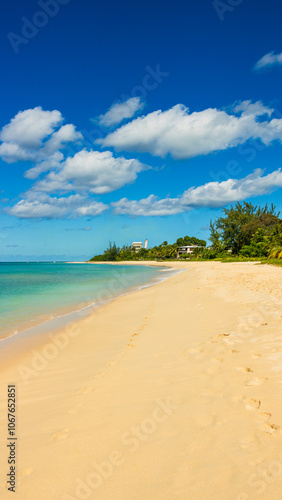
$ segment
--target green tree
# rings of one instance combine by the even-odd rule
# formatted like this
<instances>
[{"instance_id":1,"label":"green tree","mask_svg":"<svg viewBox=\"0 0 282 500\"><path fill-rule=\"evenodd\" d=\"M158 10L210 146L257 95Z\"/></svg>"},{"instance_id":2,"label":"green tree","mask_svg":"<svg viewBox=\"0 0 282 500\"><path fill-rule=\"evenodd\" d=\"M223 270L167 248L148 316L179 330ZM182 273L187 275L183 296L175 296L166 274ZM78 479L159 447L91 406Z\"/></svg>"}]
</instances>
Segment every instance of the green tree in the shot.
<instances>
[{"instance_id":1,"label":"green tree","mask_svg":"<svg viewBox=\"0 0 282 500\"><path fill-rule=\"evenodd\" d=\"M210 221L210 240L212 244L211 247L212 251L214 251L218 253L222 252L224 250L224 246L221 240L221 236L220 232L216 229L215 224L212 223L212 221Z\"/></svg>"},{"instance_id":2,"label":"green tree","mask_svg":"<svg viewBox=\"0 0 282 500\"><path fill-rule=\"evenodd\" d=\"M224 216L218 218L213 225L211 222L211 235L212 243L221 242L224 249L231 249L233 254L238 254L244 245L250 245L252 239L258 228L263 227L263 228L272 226L280 222L279 215L275 213L275 207L266 205L263 208L255 206L248 202L238 203L234 206L223 209Z\"/></svg>"},{"instance_id":3,"label":"green tree","mask_svg":"<svg viewBox=\"0 0 282 500\"><path fill-rule=\"evenodd\" d=\"M116 261L118 256L119 256L120 250L120 248L116 246L115 242L113 243L109 242L109 246L104 252L104 260L107 261Z\"/></svg>"},{"instance_id":4,"label":"green tree","mask_svg":"<svg viewBox=\"0 0 282 500\"><path fill-rule=\"evenodd\" d=\"M176 242L176 243L178 247L183 246L197 245L206 247L206 241L201 239L199 239L193 236L192 237L186 236L182 237L184 238L178 238Z\"/></svg>"}]
</instances>

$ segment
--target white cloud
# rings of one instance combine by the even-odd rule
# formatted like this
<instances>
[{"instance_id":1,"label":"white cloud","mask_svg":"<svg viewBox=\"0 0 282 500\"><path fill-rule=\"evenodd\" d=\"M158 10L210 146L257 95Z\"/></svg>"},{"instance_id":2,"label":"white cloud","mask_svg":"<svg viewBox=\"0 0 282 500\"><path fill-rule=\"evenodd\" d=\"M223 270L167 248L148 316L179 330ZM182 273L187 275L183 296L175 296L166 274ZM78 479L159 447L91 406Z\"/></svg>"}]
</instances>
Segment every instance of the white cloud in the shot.
<instances>
[{"instance_id":1,"label":"white cloud","mask_svg":"<svg viewBox=\"0 0 282 500\"><path fill-rule=\"evenodd\" d=\"M179 198L170 198L160 199L154 195L150 195L148 198L142 199L138 201L134 200L129 200L125 198L111 204L114 209L114 213L118 214L136 216L161 216L172 215L180 213L184 211Z\"/></svg>"},{"instance_id":2,"label":"white cloud","mask_svg":"<svg viewBox=\"0 0 282 500\"><path fill-rule=\"evenodd\" d=\"M209 207L213 208L217 207L221 207L234 202L244 200L250 197L263 195L268 193L275 188L282 187L282 175L281 168L265 176L262 176L262 169L256 169L253 173L241 179L229 179L220 183L218 182L211 182L196 188L191 188L184 192L181 198L181 202L182 206L191 208L196 207Z\"/></svg>"},{"instance_id":3,"label":"white cloud","mask_svg":"<svg viewBox=\"0 0 282 500\"><path fill-rule=\"evenodd\" d=\"M253 103L245 101L239 105L237 104L230 115L225 111L210 108L203 111L190 113L185 106L179 104L166 111L159 110L138 118L109 134L103 139L96 141L104 147L113 147L119 151L123 150L132 152L149 153L156 156L164 157L168 154L175 158L181 159L204 155L217 151L229 149L245 142L251 138L259 139L265 144L269 144L276 139L282 140L282 119L269 119L274 110L264 106L261 102ZM257 117L268 114L267 119L258 121ZM239 117L235 115L241 113Z\"/></svg>"},{"instance_id":4,"label":"white cloud","mask_svg":"<svg viewBox=\"0 0 282 500\"><path fill-rule=\"evenodd\" d=\"M89 216L95 216L99 215L103 212L108 209L108 205L106 205L100 202L94 201L82 205L76 208L76 214L78 217Z\"/></svg>"},{"instance_id":5,"label":"white cloud","mask_svg":"<svg viewBox=\"0 0 282 500\"><path fill-rule=\"evenodd\" d=\"M99 215L109 208L108 205L96 201L90 200L83 196L77 194L66 197L52 197L43 193L29 193L26 199L22 199L14 206L8 210L9 214L22 219L50 219L73 218L81 217L86 215L91 216L95 216Z\"/></svg>"},{"instance_id":6,"label":"white cloud","mask_svg":"<svg viewBox=\"0 0 282 500\"><path fill-rule=\"evenodd\" d=\"M275 54L273 50L272 52L266 54L255 64L254 68L255 70L259 70L264 68L269 67L276 65L282 65L282 53L276 54Z\"/></svg>"},{"instance_id":7,"label":"white cloud","mask_svg":"<svg viewBox=\"0 0 282 500\"><path fill-rule=\"evenodd\" d=\"M5 162L9 163L13 163L19 161L30 161L34 160L34 151L29 151L24 149L17 144L13 143L5 142L1 144L0 145L0 156Z\"/></svg>"},{"instance_id":8,"label":"white cloud","mask_svg":"<svg viewBox=\"0 0 282 500\"><path fill-rule=\"evenodd\" d=\"M13 207L8 210L9 214L19 218L32 219L39 219L46 218L50 219L71 218L100 215L111 207L115 214L129 215L134 217L141 216L167 216L186 212L194 208L221 208L229 204L256 196L265 195L277 188L282 188L282 173L281 168L263 177L263 170L257 169L251 174L241 179L231 179L221 182L210 182L198 187L191 187L178 197L159 199L155 194L138 201L125 198L111 204L110 206L79 194L63 197L55 197L48 194L31 190L27 193L25 198L20 201Z\"/></svg>"},{"instance_id":9,"label":"white cloud","mask_svg":"<svg viewBox=\"0 0 282 500\"><path fill-rule=\"evenodd\" d=\"M60 129L53 133L48 141L44 145L43 149L43 153L47 156L61 149L66 143L70 142L74 142L78 140L82 137L81 133L77 132L73 124L67 124L60 127Z\"/></svg>"},{"instance_id":10,"label":"white cloud","mask_svg":"<svg viewBox=\"0 0 282 500\"><path fill-rule=\"evenodd\" d=\"M36 149L40 147L44 138L48 136L53 132L55 127L59 125L62 121L62 116L60 112L56 110L52 111L43 111L41 107L36 107L36 108L18 112L16 116L10 121L10 123L3 127L0 136L1 141L16 144L25 149Z\"/></svg>"},{"instance_id":11,"label":"white cloud","mask_svg":"<svg viewBox=\"0 0 282 500\"><path fill-rule=\"evenodd\" d=\"M187 211L193 208L220 208L232 203L250 198L251 197L267 194L276 188L282 187L282 175L281 168L263 177L261 169L257 169L251 174L242 179L229 179L220 183L218 182L210 182L198 187L193 187L187 190L180 196L176 198L170 198L160 199L151 194L148 198L137 201L124 198L112 204L114 209L114 213L135 216L158 216L171 215Z\"/></svg>"},{"instance_id":12,"label":"white cloud","mask_svg":"<svg viewBox=\"0 0 282 500\"><path fill-rule=\"evenodd\" d=\"M251 102L251 100L246 100L234 105L231 109L237 114L237 113L241 113L241 116L251 116L256 117L260 116L267 115L270 117L274 111L274 109L263 105L262 101L258 101L254 103Z\"/></svg>"},{"instance_id":13,"label":"white cloud","mask_svg":"<svg viewBox=\"0 0 282 500\"><path fill-rule=\"evenodd\" d=\"M56 110L52 111L44 111L40 106L36 108L18 112L16 116L6 125L2 129L0 136L1 143L0 148L0 157L9 164L18 161L30 161L36 164L34 168L29 170L26 175L29 178L35 178L42 172L50 168L54 168L58 166L64 157L59 151L69 142L75 142L81 139L82 135L76 131L74 125L71 124L61 125L63 118L60 112Z\"/></svg>"},{"instance_id":14,"label":"white cloud","mask_svg":"<svg viewBox=\"0 0 282 500\"><path fill-rule=\"evenodd\" d=\"M142 110L144 106L139 97L134 97L127 100L127 101L114 104L111 107L104 115L99 115L99 121L101 125L108 127L118 124L125 119L129 119L133 117L137 111Z\"/></svg>"},{"instance_id":15,"label":"white cloud","mask_svg":"<svg viewBox=\"0 0 282 500\"><path fill-rule=\"evenodd\" d=\"M76 191L100 194L108 193L135 181L139 172L149 168L137 160L133 159L128 160L123 157L115 158L111 152L107 151L103 152L82 150L73 157L69 157L62 166L60 170L56 172L51 172L43 179L34 185L32 189L45 192L66 191L76 190Z\"/></svg>"},{"instance_id":16,"label":"white cloud","mask_svg":"<svg viewBox=\"0 0 282 500\"><path fill-rule=\"evenodd\" d=\"M29 169L24 174L26 178L31 179L37 179L41 173L58 168L63 160L64 160L64 155L59 151L54 152L49 158L40 162L36 164L36 166Z\"/></svg>"}]
</instances>

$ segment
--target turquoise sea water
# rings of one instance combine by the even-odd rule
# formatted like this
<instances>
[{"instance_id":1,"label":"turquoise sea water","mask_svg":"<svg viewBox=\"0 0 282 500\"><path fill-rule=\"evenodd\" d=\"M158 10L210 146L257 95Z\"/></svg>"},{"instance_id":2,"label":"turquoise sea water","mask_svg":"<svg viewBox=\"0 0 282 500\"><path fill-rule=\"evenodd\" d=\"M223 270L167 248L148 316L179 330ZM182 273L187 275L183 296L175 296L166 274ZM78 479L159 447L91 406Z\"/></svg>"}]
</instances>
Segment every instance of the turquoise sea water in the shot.
<instances>
[{"instance_id":1,"label":"turquoise sea water","mask_svg":"<svg viewBox=\"0 0 282 500\"><path fill-rule=\"evenodd\" d=\"M0 263L0 338L2 338L40 324L54 317L64 315L75 310L80 310L88 305L95 303L99 304L114 297L143 286L150 282L156 282L164 278L167 272L159 268L146 266L117 266L97 264L37 263Z\"/></svg>"}]
</instances>

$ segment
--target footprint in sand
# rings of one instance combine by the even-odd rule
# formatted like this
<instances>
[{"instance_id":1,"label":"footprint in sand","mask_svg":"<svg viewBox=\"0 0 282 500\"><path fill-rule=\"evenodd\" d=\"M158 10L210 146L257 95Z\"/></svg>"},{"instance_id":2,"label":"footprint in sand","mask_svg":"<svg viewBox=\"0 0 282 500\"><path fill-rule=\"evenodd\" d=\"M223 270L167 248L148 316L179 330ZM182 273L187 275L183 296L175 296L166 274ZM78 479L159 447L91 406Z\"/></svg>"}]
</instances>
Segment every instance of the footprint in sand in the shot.
<instances>
[{"instance_id":1,"label":"footprint in sand","mask_svg":"<svg viewBox=\"0 0 282 500\"><path fill-rule=\"evenodd\" d=\"M232 345L236 345L242 343L243 341L239 339L234 339L234 337L230 338L226 338L223 340L225 344Z\"/></svg>"},{"instance_id":2,"label":"footprint in sand","mask_svg":"<svg viewBox=\"0 0 282 500\"><path fill-rule=\"evenodd\" d=\"M214 337L211 343L216 343L221 340L226 344L230 345L234 345L242 342L242 341L238 339L234 339L229 333L223 333L225 334L220 334Z\"/></svg>"},{"instance_id":3,"label":"footprint in sand","mask_svg":"<svg viewBox=\"0 0 282 500\"><path fill-rule=\"evenodd\" d=\"M271 417L271 413L267 412L258 412L259 423L260 422L267 422Z\"/></svg>"},{"instance_id":4,"label":"footprint in sand","mask_svg":"<svg viewBox=\"0 0 282 500\"><path fill-rule=\"evenodd\" d=\"M278 426L275 424L267 423L266 422L262 428L262 430L263 430L267 433L271 435L275 435L282 434L282 429Z\"/></svg>"},{"instance_id":5,"label":"footprint in sand","mask_svg":"<svg viewBox=\"0 0 282 500\"><path fill-rule=\"evenodd\" d=\"M82 404L79 404L69 410L68 411L69 414L77 414L83 406Z\"/></svg>"},{"instance_id":6,"label":"footprint in sand","mask_svg":"<svg viewBox=\"0 0 282 500\"><path fill-rule=\"evenodd\" d=\"M236 367L236 370L240 372L247 373L253 372L253 370L247 367Z\"/></svg>"},{"instance_id":7,"label":"footprint in sand","mask_svg":"<svg viewBox=\"0 0 282 500\"><path fill-rule=\"evenodd\" d=\"M246 384L246 386L259 386L264 384L268 379L266 378L262 378L254 377L254 378L249 380Z\"/></svg>"},{"instance_id":8,"label":"footprint in sand","mask_svg":"<svg viewBox=\"0 0 282 500\"><path fill-rule=\"evenodd\" d=\"M257 359L261 357L261 354L257 353L253 353L252 356L253 359Z\"/></svg>"},{"instance_id":9,"label":"footprint in sand","mask_svg":"<svg viewBox=\"0 0 282 500\"><path fill-rule=\"evenodd\" d=\"M213 337L212 341L216 341L215 342L219 340L225 339L227 337L231 335L228 333L222 333L224 334L219 334L214 337Z\"/></svg>"},{"instance_id":10,"label":"footprint in sand","mask_svg":"<svg viewBox=\"0 0 282 500\"><path fill-rule=\"evenodd\" d=\"M261 405L261 401L253 398L247 398L245 408L248 410L252 410L259 409Z\"/></svg>"},{"instance_id":11,"label":"footprint in sand","mask_svg":"<svg viewBox=\"0 0 282 500\"><path fill-rule=\"evenodd\" d=\"M26 469L21 469L23 470L19 471L19 476L27 476L31 475L34 470L34 468L24 468Z\"/></svg>"},{"instance_id":12,"label":"footprint in sand","mask_svg":"<svg viewBox=\"0 0 282 500\"><path fill-rule=\"evenodd\" d=\"M58 441L63 440L67 438L68 438L69 433L70 429L64 429L52 435L52 441Z\"/></svg>"}]
</instances>

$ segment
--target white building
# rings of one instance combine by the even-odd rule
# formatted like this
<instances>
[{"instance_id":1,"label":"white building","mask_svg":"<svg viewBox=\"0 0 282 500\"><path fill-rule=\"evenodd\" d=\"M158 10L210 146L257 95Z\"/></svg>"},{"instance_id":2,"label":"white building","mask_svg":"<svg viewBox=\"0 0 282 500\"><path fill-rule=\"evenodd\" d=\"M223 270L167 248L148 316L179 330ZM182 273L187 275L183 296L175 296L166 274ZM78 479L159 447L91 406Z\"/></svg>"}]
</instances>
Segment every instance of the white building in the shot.
<instances>
[{"instance_id":1,"label":"white building","mask_svg":"<svg viewBox=\"0 0 282 500\"><path fill-rule=\"evenodd\" d=\"M141 242L133 242L131 246L131 249L136 251L134 252L136 252L140 251L143 247L143 243ZM146 239L144 245L144 249L147 249L148 245L148 239Z\"/></svg>"},{"instance_id":2,"label":"white building","mask_svg":"<svg viewBox=\"0 0 282 500\"><path fill-rule=\"evenodd\" d=\"M177 252L177 258L178 258L182 255L184 255L193 254L195 249L198 248L203 248L202 246L196 245L188 245L184 246L178 247Z\"/></svg>"},{"instance_id":3,"label":"white building","mask_svg":"<svg viewBox=\"0 0 282 500\"><path fill-rule=\"evenodd\" d=\"M137 252L140 251L143 247L143 243L141 242L133 242L131 246L131 248L133 251L134 249L136 253Z\"/></svg>"}]
</instances>

